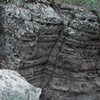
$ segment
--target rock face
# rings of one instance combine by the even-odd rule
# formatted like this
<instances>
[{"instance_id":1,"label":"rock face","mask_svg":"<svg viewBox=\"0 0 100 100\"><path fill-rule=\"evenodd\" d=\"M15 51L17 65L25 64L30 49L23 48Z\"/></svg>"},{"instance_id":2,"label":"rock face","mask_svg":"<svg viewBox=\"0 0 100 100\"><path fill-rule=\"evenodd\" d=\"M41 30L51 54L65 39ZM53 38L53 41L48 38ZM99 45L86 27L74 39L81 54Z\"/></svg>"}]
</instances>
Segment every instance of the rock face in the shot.
<instances>
[{"instance_id":1,"label":"rock face","mask_svg":"<svg viewBox=\"0 0 100 100\"><path fill-rule=\"evenodd\" d=\"M41 93L41 89L40 88L36 88L29 84L24 78L20 76L17 72L9 70L0 70L0 100L39 100L39 97Z\"/></svg>"},{"instance_id":2,"label":"rock face","mask_svg":"<svg viewBox=\"0 0 100 100\"><path fill-rule=\"evenodd\" d=\"M46 6L43 4L37 3L39 4L27 4L23 9L14 5L6 5L4 8L4 16L5 20L3 25L5 29L4 30L6 34L6 43L5 50L7 57L8 66L12 66L9 68L16 69L20 69L21 74L27 79L31 81L32 80L36 79L40 79L41 75L41 70L44 70L44 64L47 63L48 63L49 56L51 55L52 50L53 49L56 44L56 40L57 42L61 32L60 31L62 27L61 22L62 22L60 18L50 6ZM39 81L37 82L36 80L36 84L40 83ZM49 48L53 48L51 49Z\"/></svg>"},{"instance_id":3,"label":"rock face","mask_svg":"<svg viewBox=\"0 0 100 100\"><path fill-rule=\"evenodd\" d=\"M57 100L99 100L100 98L100 87L98 83L100 83L100 39L99 25L100 23L97 22L97 16L96 16L91 12L79 7L66 5L62 4L60 8L61 9L62 17L64 20L64 26L65 24L64 32L62 32L62 36L60 40L61 40L62 45L60 47L60 51L57 58L56 59L56 64L51 58L49 63L55 66L52 67L57 67L53 69L54 71L53 77L51 81L50 82L50 89L55 91L57 91L52 94L52 91L51 93L55 99L53 98L49 100L56 100L56 98L58 98ZM48 67L49 71L51 67L49 65Z\"/></svg>"},{"instance_id":4,"label":"rock face","mask_svg":"<svg viewBox=\"0 0 100 100\"><path fill-rule=\"evenodd\" d=\"M59 9L59 13L57 13L48 5L43 4L39 3L34 3L32 4L25 4L23 8L15 6L10 4L2 6L3 10L2 15L4 19L3 23L4 33L6 34L5 38L6 38L4 50L6 54L6 61L9 68L16 69L20 72L20 74L26 78L30 83L43 89L43 93L40 100L100 100L100 34L99 30L100 24L97 19L98 19L96 15L86 9L75 6L64 4L61 5Z\"/></svg>"}]
</instances>

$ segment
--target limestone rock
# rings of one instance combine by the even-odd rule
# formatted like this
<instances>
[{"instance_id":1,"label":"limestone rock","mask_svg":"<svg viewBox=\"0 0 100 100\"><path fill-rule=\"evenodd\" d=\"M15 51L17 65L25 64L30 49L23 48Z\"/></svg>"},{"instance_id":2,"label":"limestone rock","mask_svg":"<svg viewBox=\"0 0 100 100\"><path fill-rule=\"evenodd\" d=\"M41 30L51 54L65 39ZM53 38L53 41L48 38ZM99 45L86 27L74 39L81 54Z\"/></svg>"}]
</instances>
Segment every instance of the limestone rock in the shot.
<instances>
[{"instance_id":1,"label":"limestone rock","mask_svg":"<svg viewBox=\"0 0 100 100\"><path fill-rule=\"evenodd\" d=\"M20 76L17 72L9 70L0 70L0 100L39 100L40 95L41 93L41 89L39 88L37 88L29 84L24 78Z\"/></svg>"}]
</instances>

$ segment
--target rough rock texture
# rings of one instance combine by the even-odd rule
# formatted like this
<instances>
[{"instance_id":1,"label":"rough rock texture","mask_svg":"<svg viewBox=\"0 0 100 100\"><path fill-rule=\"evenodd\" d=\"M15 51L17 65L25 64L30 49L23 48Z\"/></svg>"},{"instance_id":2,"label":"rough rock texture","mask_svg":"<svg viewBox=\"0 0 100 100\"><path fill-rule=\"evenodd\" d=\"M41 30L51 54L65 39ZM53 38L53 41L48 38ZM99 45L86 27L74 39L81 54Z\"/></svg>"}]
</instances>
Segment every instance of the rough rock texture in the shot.
<instances>
[{"instance_id":1,"label":"rough rock texture","mask_svg":"<svg viewBox=\"0 0 100 100\"><path fill-rule=\"evenodd\" d=\"M39 100L40 95L41 93L41 89L39 88L34 87L27 82L24 78L20 76L17 72L9 70L0 70L0 100Z\"/></svg>"},{"instance_id":2,"label":"rough rock texture","mask_svg":"<svg viewBox=\"0 0 100 100\"><path fill-rule=\"evenodd\" d=\"M9 4L4 6L4 16L5 20L3 25L5 29L6 37L6 43L5 50L7 57L8 66L13 69L21 69L19 70L22 76L23 75L28 81L32 81L38 85L40 84L40 82L42 71L40 70L44 70L45 65L43 64L46 63L47 63L50 55L51 55L52 50L56 43L59 37L61 32L60 31L62 27L61 22L62 22L60 18L50 6L47 6L43 4L37 3L39 4L28 4L23 8L18 7L14 5Z\"/></svg>"},{"instance_id":3,"label":"rough rock texture","mask_svg":"<svg viewBox=\"0 0 100 100\"><path fill-rule=\"evenodd\" d=\"M100 38L99 25L100 23L97 22L97 16L96 16L91 12L79 7L66 5L62 4L60 8L61 8L62 18L63 18L65 27L64 32L62 32L61 42L62 44L60 48L60 51L56 59L56 61L52 60L52 56L51 58L49 62L53 68L54 72L52 80L50 81L49 88L55 92L52 94L53 98L50 97L50 100L59 100L100 100L100 56ZM48 73L51 67L49 65L48 67ZM56 52L53 56L56 57Z\"/></svg>"},{"instance_id":4,"label":"rough rock texture","mask_svg":"<svg viewBox=\"0 0 100 100\"><path fill-rule=\"evenodd\" d=\"M61 23L59 16L54 12L52 8L46 6L41 4L30 4L25 6L27 8L22 8L24 9L14 6L16 5L7 5L5 8L5 22L4 26L5 28L5 32L7 33L6 52L8 56L9 54L9 62L13 67L13 62L17 64L21 63L23 64L18 67L23 68L28 68L33 66L33 64L36 65L40 63L42 63L46 61L49 53L50 51L51 50L47 47L52 47L55 42L53 41L57 40L58 36L58 33L60 29L59 23L60 25L60 21ZM52 42L47 45L46 47L45 42L49 42L50 41ZM43 51L42 49L46 49L48 48L48 50L47 51ZM48 36L51 35L51 37ZM42 46L44 45L45 47ZM47 13L49 14L46 14ZM53 34L54 33L56 34ZM10 55L11 54L13 55ZM42 57L44 58L41 58ZM37 59L39 60L36 60ZM15 61L12 61L13 60Z\"/></svg>"},{"instance_id":5,"label":"rough rock texture","mask_svg":"<svg viewBox=\"0 0 100 100\"><path fill-rule=\"evenodd\" d=\"M2 14L4 19L3 25L6 36L5 46L4 51L6 52L7 60L7 64L10 68L17 69L21 74L23 76L32 84L40 87L43 89L43 93L41 96L41 100L100 100L100 34L99 30L100 24L97 20L98 19L96 15L86 9L75 6L65 4L61 4L59 13L57 13L48 5L37 3L27 4L22 8L10 4L2 6L4 10L3 10Z\"/></svg>"}]
</instances>

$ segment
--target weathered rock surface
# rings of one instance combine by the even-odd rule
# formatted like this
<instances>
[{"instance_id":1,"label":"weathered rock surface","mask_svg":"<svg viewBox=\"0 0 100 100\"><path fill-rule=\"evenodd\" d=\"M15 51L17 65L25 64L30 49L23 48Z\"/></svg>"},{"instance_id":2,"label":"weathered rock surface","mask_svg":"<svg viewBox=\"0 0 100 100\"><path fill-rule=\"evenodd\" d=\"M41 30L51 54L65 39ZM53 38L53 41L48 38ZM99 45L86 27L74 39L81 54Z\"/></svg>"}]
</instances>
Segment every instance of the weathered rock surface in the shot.
<instances>
[{"instance_id":1,"label":"weathered rock surface","mask_svg":"<svg viewBox=\"0 0 100 100\"><path fill-rule=\"evenodd\" d=\"M20 76L17 72L9 70L0 70L0 100L39 100L40 95L41 93L41 89L39 88L34 87L27 82L24 78Z\"/></svg>"},{"instance_id":2,"label":"weathered rock surface","mask_svg":"<svg viewBox=\"0 0 100 100\"><path fill-rule=\"evenodd\" d=\"M100 82L100 69L99 71L100 63L100 38L99 25L100 23L97 22L97 16L96 16L91 12L79 7L66 5L62 4L64 5L61 5L61 11L64 22L65 27L64 32L62 32L61 42L62 44L60 48L60 51L57 58L56 59L56 63L52 60L52 56L51 58L49 61L50 64L54 65L53 67L56 67L54 72L54 76L50 82L51 82L49 86L50 86L51 92L52 90L57 91L53 94L55 98L51 99L54 100L57 98L59 98L56 100L99 100L100 98L100 88L98 83L98 86L96 81L98 81L99 84ZM49 66L48 65L48 69L49 71L51 67ZM55 54L55 56L53 55L55 58L56 56Z\"/></svg>"},{"instance_id":3,"label":"weathered rock surface","mask_svg":"<svg viewBox=\"0 0 100 100\"><path fill-rule=\"evenodd\" d=\"M10 68L16 69L33 85L41 87L43 90L43 95L41 96L43 100L100 100L100 34L99 30L100 24L97 19L98 19L96 15L86 9L75 6L65 4L61 4L59 13L56 13L49 5L45 5L40 3L34 3L32 4L25 4L23 8L15 6L10 4L2 6L4 10L3 10L2 14L4 19L3 24L4 32L6 35L5 48L3 48L6 54L7 58L7 65L12 67Z\"/></svg>"},{"instance_id":4,"label":"weathered rock surface","mask_svg":"<svg viewBox=\"0 0 100 100\"><path fill-rule=\"evenodd\" d=\"M39 4L28 4L23 8L18 7L14 5L9 4L4 6L4 16L5 20L3 25L5 29L4 30L6 34L6 43L5 50L7 57L8 62L8 66L12 66L10 68L16 69L20 69L20 71L25 78L31 81L32 79L36 84L40 84L41 71L41 70L45 70L44 69L44 63L47 63L50 55L54 46L55 46L56 42L58 39L60 35L60 31L62 27L61 22L62 22L60 18L50 6L47 6L43 4L37 3ZM37 79L37 81L34 81L34 79ZM42 65L43 63L43 66L40 65Z\"/></svg>"}]
</instances>

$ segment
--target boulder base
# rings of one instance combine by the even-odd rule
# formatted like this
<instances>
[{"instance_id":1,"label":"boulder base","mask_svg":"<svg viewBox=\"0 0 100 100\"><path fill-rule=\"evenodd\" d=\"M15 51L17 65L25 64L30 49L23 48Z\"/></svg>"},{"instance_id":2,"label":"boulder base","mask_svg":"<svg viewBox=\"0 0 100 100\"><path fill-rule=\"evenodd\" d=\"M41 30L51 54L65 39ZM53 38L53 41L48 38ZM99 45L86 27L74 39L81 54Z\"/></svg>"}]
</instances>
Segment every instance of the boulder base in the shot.
<instances>
[{"instance_id":1,"label":"boulder base","mask_svg":"<svg viewBox=\"0 0 100 100\"><path fill-rule=\"evenodd\" d=\"M9 70L0 70L0 100L39 100L39 97L41 93L41 89L39 88L37 88L29 84L24 78L20 76L17 72Z\"/></svg>"}]
</instances>

